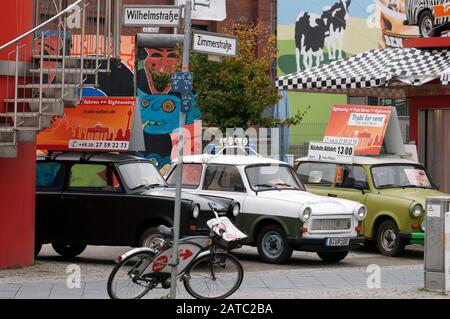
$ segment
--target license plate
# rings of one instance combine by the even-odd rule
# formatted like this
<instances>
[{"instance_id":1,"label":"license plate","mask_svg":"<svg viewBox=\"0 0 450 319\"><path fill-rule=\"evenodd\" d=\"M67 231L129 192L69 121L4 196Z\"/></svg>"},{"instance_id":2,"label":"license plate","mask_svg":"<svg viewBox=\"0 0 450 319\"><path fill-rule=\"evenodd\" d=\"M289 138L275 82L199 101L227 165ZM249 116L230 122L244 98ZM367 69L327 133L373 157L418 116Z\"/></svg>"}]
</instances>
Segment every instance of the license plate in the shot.
<instances>
[{"instance_id":1,"label":"license plate","mask_svg":"<svg viewBox=\"0 0 450 319\"><path fill-rule=\"evenodd\" d=\"M348 246L350 241L350 238L327 238L325 244L327 246Z\"/></svg>"}]
</instances>

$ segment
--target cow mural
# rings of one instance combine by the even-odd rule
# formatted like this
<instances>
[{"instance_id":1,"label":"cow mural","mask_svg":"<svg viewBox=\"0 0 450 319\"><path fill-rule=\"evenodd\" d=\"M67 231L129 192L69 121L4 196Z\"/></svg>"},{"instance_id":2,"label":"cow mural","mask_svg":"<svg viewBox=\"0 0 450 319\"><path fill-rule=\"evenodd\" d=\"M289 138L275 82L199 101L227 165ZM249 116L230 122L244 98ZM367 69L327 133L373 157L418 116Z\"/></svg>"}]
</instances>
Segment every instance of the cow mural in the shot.
<instances>
[{"instance_id":1,"label":"cow mural","mask_svg":"<svg viewBox=\"0 0 450 319\"><path fill-rule=\"evenodd\" d=\"M319 66L324 60L324 48L327 49L329 60L341 59L343 56L343 46L344 36L347 25L347 20L349 16L348 11L351 0L341 0L332 6L324 7L321 15L302 11L298 16L295 26L296 60L297 71L302 71L301 66L303 62L304 69L308 69L314 66Z\"/></svg>"}]
</instances>

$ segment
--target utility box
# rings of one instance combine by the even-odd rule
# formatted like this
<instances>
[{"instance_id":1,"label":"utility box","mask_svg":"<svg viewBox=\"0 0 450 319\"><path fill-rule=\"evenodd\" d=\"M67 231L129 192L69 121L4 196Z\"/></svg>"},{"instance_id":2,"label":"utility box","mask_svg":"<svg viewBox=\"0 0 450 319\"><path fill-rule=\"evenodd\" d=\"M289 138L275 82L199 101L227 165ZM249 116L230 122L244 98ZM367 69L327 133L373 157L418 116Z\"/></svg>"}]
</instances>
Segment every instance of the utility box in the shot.
<instances>
[{"instance_id":1,"label":"utility box","mask_svg":"<svg viewBox=\"0 0 450 319\"><path fill-rule=\"evenodd\" d=\"M425 284L425 288L431 290L443 292L450 290L449 279L450 281L450 255L449 251L450 247L449 239L450 225L450 197L429 197L426 199L425 252L424 256Z\"/></svg>"}]
</instances>

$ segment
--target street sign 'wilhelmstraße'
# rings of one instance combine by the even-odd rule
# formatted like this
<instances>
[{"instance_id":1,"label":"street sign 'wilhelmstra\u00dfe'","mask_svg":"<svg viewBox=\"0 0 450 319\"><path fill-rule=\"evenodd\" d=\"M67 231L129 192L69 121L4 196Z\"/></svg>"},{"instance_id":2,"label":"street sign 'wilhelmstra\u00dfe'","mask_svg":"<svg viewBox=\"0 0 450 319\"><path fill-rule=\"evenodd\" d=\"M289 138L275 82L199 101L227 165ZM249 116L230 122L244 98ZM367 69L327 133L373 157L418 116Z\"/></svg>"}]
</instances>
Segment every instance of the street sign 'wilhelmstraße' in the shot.
<instances>
[{"instance_id":1,"label":"street sign 'wilhelmstra\u00dfe'","mask_svg":"<svg viewBox=\"0 0 450 319\"><path fill-rule=\"evenodd\" d=\"M200 53L223 56L233 57L237 56L238 50L238 38L235 36L194 30L193 32L192 45L192 51Z\"/></svg>"},{"instance_id":2,"label":"street sign 'wilhelmstra\u00dfe'","mask_svg":"<svg viewBox=\"0 0 450 319\"><path fill-rule=\"evenodd\" d=\"M145 27L149 26L170 27L178 27L180 23L181 17L181 6L170 6L132 5L124 5L123 24L125 26L130 26Z\"/></svg>"}]
</instances>

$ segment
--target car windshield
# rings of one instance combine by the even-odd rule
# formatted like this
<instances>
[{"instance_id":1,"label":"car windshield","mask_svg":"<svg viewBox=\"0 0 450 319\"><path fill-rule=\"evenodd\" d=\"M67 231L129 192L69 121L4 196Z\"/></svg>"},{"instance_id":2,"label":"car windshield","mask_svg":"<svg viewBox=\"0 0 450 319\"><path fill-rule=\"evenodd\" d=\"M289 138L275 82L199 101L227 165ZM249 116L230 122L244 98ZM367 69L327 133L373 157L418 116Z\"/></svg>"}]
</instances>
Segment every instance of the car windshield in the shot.
<instances>
[{"instance_id":1,"label":"car windshield","mask_svg":"<svg viewBox=\"0 0 450 319\"><path fill-rule=\"evenodd\" d=\"M376 166L371 169L372 173L373 181L376 188L405 188L409 187L426 188L433 188L433 187L423 167L419 166L411 165L384 165L380 166Z\"/></svg>"},{"instance_id":2,"label":"car windshield","mask_svg":"<svg viewBox=\"0 0 450 319\"><path fill-rule=\"evenodd\" d=\"M166 186L164 179L154 165L149 163L127 163L119 166L119 170L123 176L126 186L131 189L135 189L140 187L151 186Z\"/></svg>"},{"instance_id":3,"label":"car windshield","mask_svg":"<svg viewBox=\"0 0 450 319\"><path fill-rule=\"evenodd\" d=\"M246 168L246 173L249 183L253 190L257 191L274 190L304 190L304 189L294 172L293 169L287 166L269 165L262 165L258 166L251 166Z\"/></svg>"}]
</instances>

